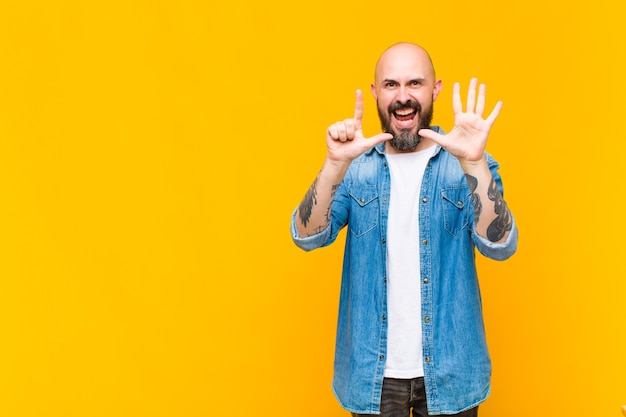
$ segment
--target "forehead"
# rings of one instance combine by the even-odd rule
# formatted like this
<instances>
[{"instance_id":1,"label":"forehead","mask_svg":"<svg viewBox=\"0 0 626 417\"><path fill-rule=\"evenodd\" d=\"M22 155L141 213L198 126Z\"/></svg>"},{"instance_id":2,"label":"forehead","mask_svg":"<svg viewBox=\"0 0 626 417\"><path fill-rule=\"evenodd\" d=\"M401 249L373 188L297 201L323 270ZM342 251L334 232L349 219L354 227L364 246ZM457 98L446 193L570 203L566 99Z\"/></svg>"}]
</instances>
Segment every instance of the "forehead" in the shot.
<instances>
[{"instance_id":1,"label":"forehead","mask_svg":"<svg viewBox=\"0 0 626 417\"><path fill-rule=\"evenodd\" d=\"M377 82L384 79L390 79L399 80L407 78L421 78L431 82L434 78L434 70L430 58L426 52L420 49L413 47L404 47L400 46L386 51L380 58L377 64L375 77Z\"/></svg>"}]
</instances>

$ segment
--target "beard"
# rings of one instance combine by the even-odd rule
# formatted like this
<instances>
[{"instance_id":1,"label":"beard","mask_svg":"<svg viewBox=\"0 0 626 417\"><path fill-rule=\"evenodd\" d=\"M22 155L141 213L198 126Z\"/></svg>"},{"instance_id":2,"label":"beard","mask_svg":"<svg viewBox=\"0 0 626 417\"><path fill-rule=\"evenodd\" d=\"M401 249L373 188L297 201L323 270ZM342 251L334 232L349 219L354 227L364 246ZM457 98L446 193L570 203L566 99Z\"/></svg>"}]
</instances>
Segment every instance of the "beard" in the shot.
<instances>
[{"instance_id":1,"label":"beard","mask_svg":"<svg viewBox=\"0 0 626 417\"><path fill-rule=\"evenodd\" d=\"M391 104L385 112L378 104L377 106L380 121L383 132L392 134L393 138L388 143L395 149L400 152L414 151L423 138L418 134L419 130L429 128L433 117L433 108L432 103L424 110L418 101L409 100L405 103L397 102ZM416 129L400 129L397 131L391 126L391 119L395 110L410 108L416 110L416 117L419 117L419 123Z\"/></svg>"}]
</instances>

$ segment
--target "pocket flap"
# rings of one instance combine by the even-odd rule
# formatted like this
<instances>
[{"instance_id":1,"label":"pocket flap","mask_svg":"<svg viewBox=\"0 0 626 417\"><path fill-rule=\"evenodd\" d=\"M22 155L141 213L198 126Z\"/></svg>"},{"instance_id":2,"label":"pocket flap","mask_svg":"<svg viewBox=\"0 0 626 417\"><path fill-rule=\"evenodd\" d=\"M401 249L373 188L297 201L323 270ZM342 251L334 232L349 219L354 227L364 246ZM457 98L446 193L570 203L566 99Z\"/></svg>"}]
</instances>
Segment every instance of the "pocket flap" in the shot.
<instances>
[{"instance_id":1,"label":"pocket flap","mask_svg":"<svg viewBox=\"0 0 626 417\"><path fill-rule=\"evenodd\" d=\"M350 188L349 193L352 198L362 207L367 205L378 197L378 194L375 186L370 187L366 187L360 186L362 187L358 187Z\"/></svg>"},{"instance_id":2,"label":"pocket flap","mask_svg":"<svg viewBox=\"0 0 626 417\"><path fill-rule=\"evenodd\" d=\"M442 197L457 208L462 210L465 206L465 202L469 195L469 188L449 188L447 189L442 189L441 191Z\"/></svg>"}]
</instances>

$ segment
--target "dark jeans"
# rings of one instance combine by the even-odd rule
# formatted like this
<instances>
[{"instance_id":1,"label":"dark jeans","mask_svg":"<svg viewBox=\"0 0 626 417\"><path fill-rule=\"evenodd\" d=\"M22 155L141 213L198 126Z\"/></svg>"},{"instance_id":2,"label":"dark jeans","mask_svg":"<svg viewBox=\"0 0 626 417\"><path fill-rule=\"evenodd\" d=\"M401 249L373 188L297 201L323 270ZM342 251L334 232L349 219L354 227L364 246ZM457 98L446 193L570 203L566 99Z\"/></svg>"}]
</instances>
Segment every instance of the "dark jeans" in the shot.
<instances>
[{"instance_id":1,"label":"dark jeans","mask_svg":"<svg viewBox=\"0 0 626 417\"><path fill-rule=\"evenodd\" d=\"M380 417L426 417L430 416L427 411L426 400L426 396L423 378L407 379L400 379L384 378L383 383L381 403L381 413ZM460 417L477 417L478 407L473 408L452 416ZM364 417L364 414L351 413L353 417Z\"/></svg>"}]
</instances>

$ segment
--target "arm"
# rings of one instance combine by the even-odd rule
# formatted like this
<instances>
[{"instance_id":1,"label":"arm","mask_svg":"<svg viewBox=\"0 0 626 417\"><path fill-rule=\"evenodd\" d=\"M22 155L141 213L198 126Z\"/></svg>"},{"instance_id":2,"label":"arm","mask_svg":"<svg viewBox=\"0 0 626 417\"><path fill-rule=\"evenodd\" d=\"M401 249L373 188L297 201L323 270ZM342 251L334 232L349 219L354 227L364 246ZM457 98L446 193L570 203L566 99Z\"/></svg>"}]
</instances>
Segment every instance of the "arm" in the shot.
<instances>
[{"instance_id":1,"label":"arm","mask_svg":"<svg viewBox=\"0 0 626 417\"><path fill-rule=\"evenodd\" d=\"M485 102L485 85L481 84L479 88L478 97L476 97L476 89L477 81L474 77L470 82L467 100L467 110L463 112L460 94L460 87L458 83L454 84L453 99L453 108L455 115L455 126L448 135L441 135L429 129L421 129L419 134L436 142L458 159L465 174L471 191L474 205L474 217L475 229L479 235L495 243L505 242L512 228L512 216L490 172L485 156L485 148L489 132L502 107L502 103L498 102L492 112L486 119L482 118Z\"/></svg>"},{"instance_id":2,"label":"arm","mask_svg":"<svg viewBox=\"0 0 626 417\"><path fill-rule=\"evenodd\" d=\"M335 193L348 168L349 164L335 163L327 158L320 172L307 192L299 206L296 215L296 227L300 236L310 236L318 233L322 231L329 225L331 218L332 201Z\"/></svg>"},{"instance_id":3,"label":"arm","mask_svg":"<svg viewBox=\"0 0 626 417\"><path fill-rule=\"evenodd\" d=\"M362 131L363 101L361 90L357 90L354 117L335 123L328 128L326 134L326 142L328 150L326 159L320 172L304 197L297 210L296 217L296 226L299 236L303 237L317 234L326 228L330 222L333 197L346 172L352 160L379 143L392 138L391 134L384 133L376 135L371 138L365 138Z\"/></svg>"},{"instance_id":4,"label":"arm","mask_svg":"<svg viewBox=\"0 0 626 417\"><path fill-rule=\"evenodd\" d=\"M491 242L498 243L505 241L512 227L512 217L507 205L489 170L486 162L484 159L477 164L462 164L472 195L474 209L475 229L480 236L485 237Z\"/></svg>"}]
</instances>

